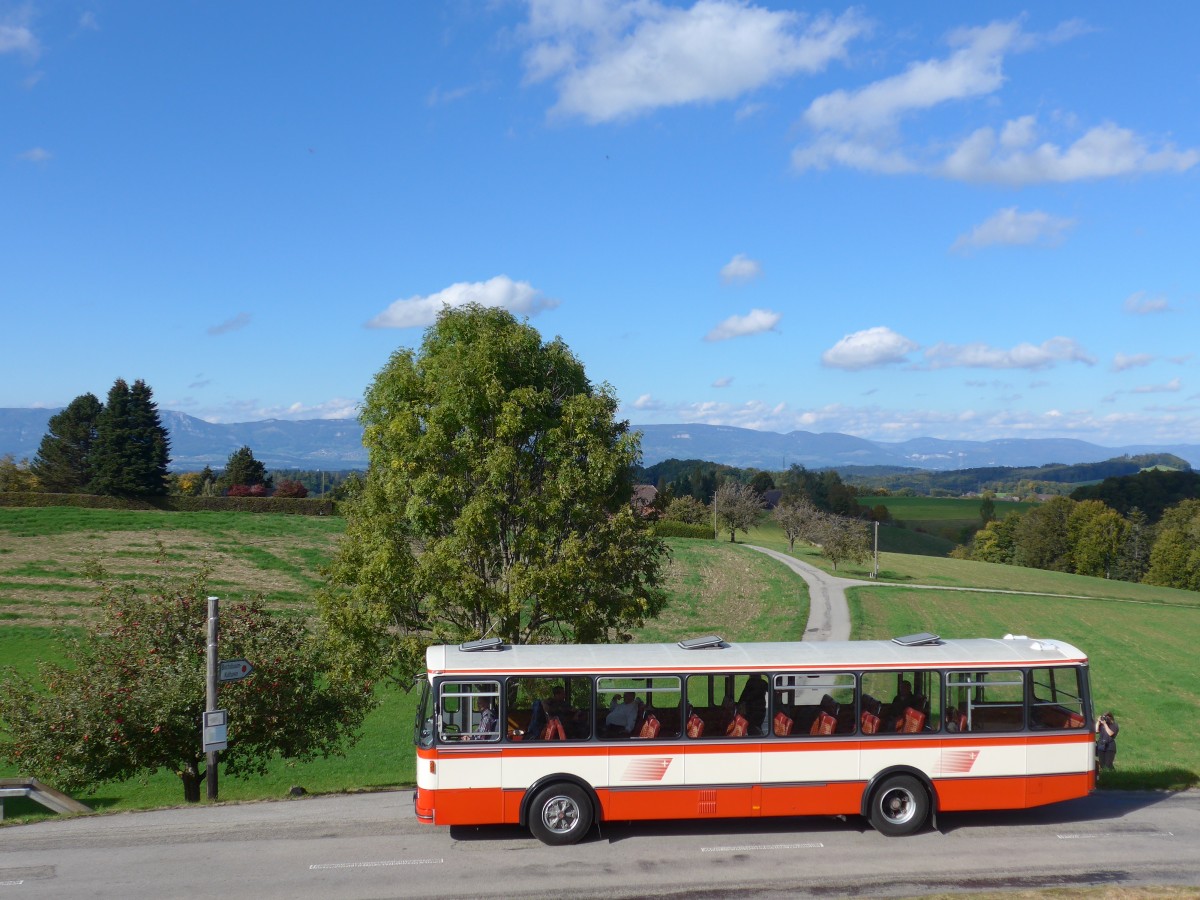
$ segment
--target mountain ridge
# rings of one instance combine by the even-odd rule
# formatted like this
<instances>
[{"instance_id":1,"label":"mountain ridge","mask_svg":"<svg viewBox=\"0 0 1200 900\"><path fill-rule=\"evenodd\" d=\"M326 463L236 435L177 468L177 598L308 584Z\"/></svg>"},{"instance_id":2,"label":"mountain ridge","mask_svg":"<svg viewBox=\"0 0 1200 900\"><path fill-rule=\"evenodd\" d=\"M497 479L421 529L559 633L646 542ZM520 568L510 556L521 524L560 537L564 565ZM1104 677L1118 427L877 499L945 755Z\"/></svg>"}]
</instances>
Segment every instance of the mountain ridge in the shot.
<instances>
[{"instance_id":1,"label":"mountain ridge","mask_svg":"<svg viewBox=\"0 0 1200 900\"><path fill-rule=\"evenodd\" d=\"M899 442L879 442L836 432L795 431L785 434L727 426L690 423L630 426L642 433L643 465L649 466L668 458L701 459L744 468L782 470L796 463L812 469L854 466L898 466L938 471L995 466L1031 466L1098 462L1124 455L1171 452L1200 469L1200 444L1147 444L1107 447L1072 438L1003 438L986 442L921 437ZM262 420L239 423L211 423L178 411L160 410L160 417L171 436L171 469L179 471L224 466L230 453L245 445L269 468L362 469L368 464L360 425L354 419ZM17 460L33 458L55 409L0 408L0 457L11 453Z\"/></svg>"}]
</instances>

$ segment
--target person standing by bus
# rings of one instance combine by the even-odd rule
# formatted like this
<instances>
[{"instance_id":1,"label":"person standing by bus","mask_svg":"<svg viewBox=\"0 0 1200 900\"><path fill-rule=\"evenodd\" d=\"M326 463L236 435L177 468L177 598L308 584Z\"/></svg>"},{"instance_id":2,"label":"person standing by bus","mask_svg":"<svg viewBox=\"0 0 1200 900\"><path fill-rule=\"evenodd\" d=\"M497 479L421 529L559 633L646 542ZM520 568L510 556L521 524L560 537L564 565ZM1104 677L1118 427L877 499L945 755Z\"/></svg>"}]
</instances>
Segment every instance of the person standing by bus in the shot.
<instances>
[{"instance_id":1,"label":"person standing by bus","mask_svg":"<svg viewBox=\"0 0 1200 900\"><path fill-rule=\"evenodd\" d=\"M1097 749L1100 768L1113 770L1116 752L1116 737L1120 726L1116 723L1112 711L1107 711L1096 722L1097 744Z\"/></svg>"}]
</instances>

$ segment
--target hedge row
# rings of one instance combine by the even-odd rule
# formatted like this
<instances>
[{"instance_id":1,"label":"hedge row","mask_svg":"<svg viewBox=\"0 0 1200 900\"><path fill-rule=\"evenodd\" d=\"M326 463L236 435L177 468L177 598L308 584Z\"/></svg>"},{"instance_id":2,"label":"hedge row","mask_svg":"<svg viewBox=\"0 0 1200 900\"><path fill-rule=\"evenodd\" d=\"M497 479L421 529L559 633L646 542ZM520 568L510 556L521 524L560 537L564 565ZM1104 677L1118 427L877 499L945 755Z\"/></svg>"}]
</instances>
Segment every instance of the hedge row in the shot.
<instances>
[{"instance_id":1,"label":"hedge row","mask_svg":"<svg viewBox=\"0 0 1200 900\"><path fill-rule=\"evenodd\" d=\"M659 537L673 537L715 539L713 528L709 525L694 525L672 520L658 520L653 527L654 533Z\"/></svg>"},{"instance_id":2,"label":"hedge row","mask_svg":"<svg viewBox=\"0 0 1200 900\"><path fill-rule=\"evenodd\" d=\"M0 492L0 506L15 507L59 507L66 506L83 508L178 511L228 511L305 515L338 515L336 503L330 499L312 498L212 497L169 496L142 498L126 498L85 494L59 494L35 492Z\"/></svg>"}]
</instances>

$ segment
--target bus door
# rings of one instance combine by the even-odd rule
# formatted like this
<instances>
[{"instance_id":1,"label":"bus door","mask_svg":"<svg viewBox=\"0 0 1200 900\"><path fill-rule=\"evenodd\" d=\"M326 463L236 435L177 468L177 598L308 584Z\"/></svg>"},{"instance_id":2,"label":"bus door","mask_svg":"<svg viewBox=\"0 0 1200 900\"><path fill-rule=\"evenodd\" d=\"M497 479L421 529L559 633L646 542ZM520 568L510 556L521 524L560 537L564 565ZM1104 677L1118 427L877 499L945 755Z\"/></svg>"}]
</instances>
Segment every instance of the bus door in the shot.
<instances>
[{"instance_id":1,"label":"bus door","mask_svg":"<svg viewBox=\"0 0 1200 900\"><path fill-rule=\"evenodd\" d=\"M494 680L455 681L443 680L438 684L435 726L438 749L436 761L437 777L436 809L438 814L457 824L481 824L502 821L503 808L500 709L500 683Z\"/></svg>"},{"instance_id":2,"label":"bus door","mask_svg":"<svg viewBox=\"0 0 1200 900\"><path fill-rule=\"evenodd\" d=\"M687 676L686 690L687 748L685 763L685 782L694 790L688 792L688 802L693 803L689 816L759 816L761 809L762 752L761 741L767 732L768 682L762 674L707 673Z\"/></svg>"}]
</instances>

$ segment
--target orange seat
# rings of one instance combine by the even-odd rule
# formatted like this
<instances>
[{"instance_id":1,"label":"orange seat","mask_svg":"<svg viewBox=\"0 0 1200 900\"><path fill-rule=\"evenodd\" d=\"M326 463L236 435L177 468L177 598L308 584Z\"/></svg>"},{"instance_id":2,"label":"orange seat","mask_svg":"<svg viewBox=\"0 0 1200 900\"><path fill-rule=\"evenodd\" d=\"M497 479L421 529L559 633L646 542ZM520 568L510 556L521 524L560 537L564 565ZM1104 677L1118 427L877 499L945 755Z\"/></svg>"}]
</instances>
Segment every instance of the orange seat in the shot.
<instances>
[{"instance_id":1,"label":"orange seat","mask_svg":"<svg viewBox=\"0 0 1200 900\"><path fill-rule=\"evenodd\" d=\"M816 717L810 730L810 735L832 735L836 729L837 723L837 719L832 715L822 712Z\"/></svg>"},{"instance_id":2,"label":"orange seat","mask_svg":"<svg viewBox=\"0 0 1200 900\"><path fill-rule=\"evenodd\" d=\"M653 714L647 714L638 735L639 738L653 738L657 736L661 727L659 719Z\"/></svg>"},{"instance_id":3,"label":"orange seat","mask_svg":"<svg viewBox=\"0 0 1200 900\"><path fill-rule=\"evenodd\" d=\"M864 711L861 717L861 726L863 734L873 734L877 733L880 725L880 720L878 716L870 712Z\"/></svg>"},{"instance_id":4,"label":"orange seat","mask_svg":"<svg viewBox=\"0 0 1200 900\"><path fill-rule=\"evenodd\" d=\"M705 724L702 718L694 712L688 718L686 728L686 733L689 738L698 738L703 735Z\"/></svg>"},{"instance_id":5,"label":"orange seat","mask_svg":"<svg viewBox=\"0 0 1200 900\"><path fill-rule=\"evenodd\" d=\"M794 724L793 719L781 711L776 714L774 718L774 734L781 737L790 735Z\"/></svg>"},{"instance_id":6,"label":"orange seat","mask_svg":"<svg viewBox=\"0 0 1200 900\"><path fill-rule=\"evenodd\" d=\"M923 730L926 719L926 714L911 707L906 707L902 722L902 726L900 730L904 733L918 733Z\"/></svg>"},{"instance_id":7,"label":"orange seat","mask_svg":"<svg viewBox=\"0 0 1200 900\"><path fill-rule=\"evenodd\" d=\"M726 736L733 737L743 737L747 735L748 731L748 720L740 714L736 714L733 720L726 730Z\"/></svg>"},{"instance_id":8,"label":"orange seat","mask_svg":"<svg viewBox=\"0 0 1200 900\"><path fill-rule=\"evenodd\" d=\"M550 718L541 733L541 740L545 741L554 740L565 740L565 732L560 719L556 716Z\"/></svg>"}]
</instances>

